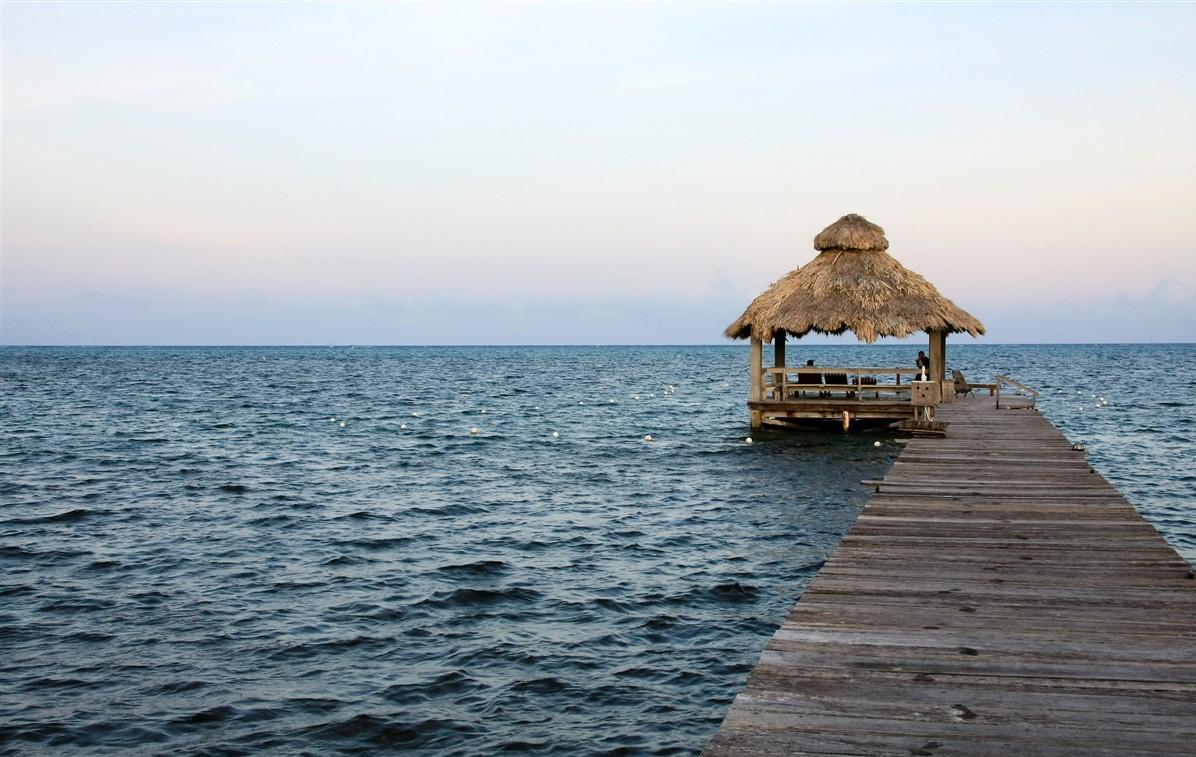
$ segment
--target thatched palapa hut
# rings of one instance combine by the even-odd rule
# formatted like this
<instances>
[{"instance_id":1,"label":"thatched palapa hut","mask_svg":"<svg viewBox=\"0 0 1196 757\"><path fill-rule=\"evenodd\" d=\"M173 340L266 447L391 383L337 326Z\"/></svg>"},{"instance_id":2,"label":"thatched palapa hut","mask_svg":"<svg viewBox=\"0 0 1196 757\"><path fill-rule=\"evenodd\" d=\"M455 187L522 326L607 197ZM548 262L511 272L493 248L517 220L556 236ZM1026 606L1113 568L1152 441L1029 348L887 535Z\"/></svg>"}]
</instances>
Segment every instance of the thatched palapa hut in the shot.
<instances>
[{"instance_id":1,"label":"thatched palapa hut","mask_svg":"<svg viewBox=\"0 0 1196 757\"><path fill-rule=\"evenodd\" d=\"M785 336L800 338L811 332L839 334L849 331L868 344L881 337L905 337L921 331L929 334L930 377L938 383L945 377L947 333L984 334L982 323L939 293L928 280L904 267L887 252L889 245L882 228L859 215L849 213L816 235L813 246L820 253L810 262L786 275L757 297L726 331L726 337L751 339L751 406L753 427L766 419L786 421L798 418L865 418L909 418L908 386L899 389L901 373L913 374L915 369L823 369L816 389L805 371L791 384L784 360ZM841 400L834 386L846 383L840 376L854 375L853 386L874 386L875 379L861 374L874 373L893 377L894 384L880 383L866 391L844 388ZM762 368L762 342L774 342L776 361L773 369ZM885 410L880 404L901 406ZM782 405L799 405L786 410Z\"/></svg>"}]
</instances>

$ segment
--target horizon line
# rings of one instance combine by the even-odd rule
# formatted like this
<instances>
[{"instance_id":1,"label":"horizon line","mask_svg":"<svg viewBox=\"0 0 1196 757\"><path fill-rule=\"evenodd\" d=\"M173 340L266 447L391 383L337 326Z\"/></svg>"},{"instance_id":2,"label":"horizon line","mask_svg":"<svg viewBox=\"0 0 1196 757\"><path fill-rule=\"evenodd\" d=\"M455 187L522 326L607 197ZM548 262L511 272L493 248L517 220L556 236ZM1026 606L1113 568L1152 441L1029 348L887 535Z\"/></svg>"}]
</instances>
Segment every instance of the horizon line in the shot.
<instances>
[{"instance_id":1,"label":"horizon line","mask_svg":"<svg viewBox=\"0 0 1196 757\"><path fill-rule=\"evenodd\" d=\"M713 343L512 343L490 344L460 343L439 344L427 343L388 344L378 343L289 343L267 344L172 344L162 343L122 344L0 344L0 349L57 349L64 348L209 349L213 348L234 349L291 348L297 349L374 348L620 348L637 347L747 347L747 340L736 340L727 342ZM1092 345L1115 346L1166 345L1173 346L1196 346L1194 341L1091 341L1087 342L968 342L953 343L954 347L1047 346L1083 346ZM822 343L805 343L805 347L854 347L875 348L917 345L921 342L894 342L881 344L857 342L826 342ZM798 344L798 340L787 343L791 345Z\"/></svg>"}]
</instances>

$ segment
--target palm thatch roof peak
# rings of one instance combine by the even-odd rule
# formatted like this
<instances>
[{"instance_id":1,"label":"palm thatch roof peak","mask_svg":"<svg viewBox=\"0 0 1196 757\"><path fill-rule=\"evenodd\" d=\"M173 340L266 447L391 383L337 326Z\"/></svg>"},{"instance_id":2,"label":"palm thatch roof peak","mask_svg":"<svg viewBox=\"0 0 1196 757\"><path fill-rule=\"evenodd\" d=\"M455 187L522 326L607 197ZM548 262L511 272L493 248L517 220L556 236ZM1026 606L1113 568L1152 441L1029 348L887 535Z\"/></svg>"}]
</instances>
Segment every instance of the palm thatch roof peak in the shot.
<instances>
[{"instance_id":1,"label":"palm thatch roof peak","mask_svg":"<svg viewBox=\"0 0 1196 757\"><path fill-rule=\"evenodd\" d=\"M928 280L906 268L886 252L888 245L882 228L855 214L844 216L815 237L815 247L821 252L810 262L786 275L753 300L741 316L726 329L725 335L734 339L754 336L770 342L778 332L799 338L809 333L840 334L849 331L868 344L881 337L905 337L918 332L968 333L976 337L986 330L981 322L941 294Z\"/></svg>"},{"instance_id":2,"label":"palm thatch roof peak","mask_svg":"<svg viewBox=\"0 0 1196 757\"><path fill-rule=\"evenodd\" d=\"M886 250L889 244L884 234L884 229L858 214L847 214L820 232L814 239L814 248L819 251L836 250Z\"/></svg>"}]
</instances>

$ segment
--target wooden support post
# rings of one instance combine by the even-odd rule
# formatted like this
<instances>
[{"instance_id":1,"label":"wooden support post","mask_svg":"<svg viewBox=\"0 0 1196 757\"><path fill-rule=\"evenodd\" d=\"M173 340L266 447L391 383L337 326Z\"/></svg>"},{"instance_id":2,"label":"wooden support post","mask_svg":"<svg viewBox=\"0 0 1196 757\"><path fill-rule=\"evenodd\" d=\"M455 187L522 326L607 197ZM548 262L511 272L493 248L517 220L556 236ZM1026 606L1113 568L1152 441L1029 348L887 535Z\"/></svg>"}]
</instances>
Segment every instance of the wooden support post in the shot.
<instances>
[{"instance_id":1,"label":"wooden support post","mask_svg":"<svg viewBox=\"0 0 1196 757\"><path fill-rule=\"evenodd\" d=\"M779 368L785 368L785 355L786 339L784 331L774 333L774 367ZM783 373L778 374L774 373L773 378L774 386L778 387L774 392L774 398L778 400L784 400L788 399L787 381L787 375Z\"/></svg>"},{"instance_id":2,"label":"wooden support post","mask_svg":"<svg viewBox=\"0 0 1196 757\"><path fill-rule=\"evenodd\" d=\"M753 333L750 338L750 352L749 363L750 379L749 384L750 390L749 399L753 402L760 402L763 397L763 374L762 339ZM762 412L753 408L750 412L751 427L756 430L762 426Z\"/></svg>"},{"instance_id":3,"label":"wooden support post","mask_svg":"<svg viewBox=\"0 0 1196 757\"><path fill-rule=\"evenodd\" d=\"M945 378L946 360L946 332L932 330L929 334L930 381L940 382Z\"/></svg>"}]
</instances>

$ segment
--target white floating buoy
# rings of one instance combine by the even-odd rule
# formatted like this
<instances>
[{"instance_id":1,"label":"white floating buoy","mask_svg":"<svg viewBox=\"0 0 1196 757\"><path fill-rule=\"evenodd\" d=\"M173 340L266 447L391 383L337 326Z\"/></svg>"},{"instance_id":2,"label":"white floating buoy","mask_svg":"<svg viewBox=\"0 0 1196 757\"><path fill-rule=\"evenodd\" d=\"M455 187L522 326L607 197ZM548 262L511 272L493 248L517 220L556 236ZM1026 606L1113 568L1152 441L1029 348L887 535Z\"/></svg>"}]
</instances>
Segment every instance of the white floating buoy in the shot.
<instances>
[{"instance_id":1,"label":"white floating buoy","mask_svg":"<svg viewBox=\"0 0 1196 757\"><path fill-rule=\"evenodd\" d=\"M420 417L420 413L417 411L413 411L411 414L412 417Z\"/></svg>"},{"instance_id":2,"label":"white floating buoy","mask_svg":"<svg viewBox=\"0 0 1196 757\"><path fill-rule=\"evenodd\" d=\"M408 428L406 424L401 424L400 427L401 430L405 430Z\"/></svg>"},{"instance_id":3,"label":"white floating buoy","mask_svg":"<svg viewBox=\"0 0 1196 757\"><path fill-rule=\"evenodd\" d=\"M635 400L639 400L640 398L641 397L637 394L632 397Z\"/></svg>"},{"instance_id":4,"label":"white floating buoy","mask_svg":"<svg viewBox=\"0 0 1196 757\"><path fill-rule=\"evenodd\" d=\"M609 399L608 402L610 404L614 404L617 402L613 399Z\"/></svg>"},{"instance_id":5,"label":"white floating buoy","mask_svg":"<svg viewBox=\"0 0 1196 757\"><path fill-rule=\"evenodd\" d=\"M880 441L875 441L874 443L874 447L878 447L882 446Z\"/></svg>"},{"instance_id":6,"label":"white floating buoy","mask_svg":"<svg viewBox=\"0 0 1196 757\"><path fill-rule=\"evenodd\" d=\"M479 431L477 427L471 427L468 432L472 435L476 435Z\"/></svg>"},{"instance_id":7,"label":"white floating buoy","mask_svg":"<svg viewBox=\"0 0 1196 757\"><path fill-rule=\"evenodd\" d=\"M481 414L486 414L487 412L487 410L485 409L480 410Z\"/></svg>"},{"instance_id":8,"label":"white floating buoy","mask_svg":"<svg viewBox=\"0 0 1196 757\"><path fill-rule=\"evenodd\" d=\"M336 418L334 417L330 417L329 420L331 422L335 422L336 420Z\"/></svg>"},{"instance_id":9,"label":"white floating buoy","mask_svg":"<svg viewBox=\"0 0 1196 757\"><path fill-rule=\"evenodd\" d=\"M342 421L339 424L341 428L346 427L346 422Z\"/></svg>"},{"instance_id":10,"label":"white floating buoy","mask_svg":"<svg viewBox=\"0 0 1196 757\"><path fill-rule=\"evenodd\" d=\"M579 401L578 405L585 405L585 402L583 401Z\"/></svg>"},{"instance_id":11,"label":"white floating buoy","mask_svg":"<svg viewBox=\"0 0 1196 757\"><path fill-rule=\"evenodd\" d=\"M749 444L753 444L753 440L751 436L744 438L745 443Z\"/></svg>"},{"instance_id":12,"label":"white floating buoy","mask_svg":"<svg viewBox=\"0 0 1196 757\"><path fill-rule=\"evenodd\" d=\"M652 442L654 438L650 435L645 435L644 437L644 441L647 442Z\"/></svg>"}]
</instances>

